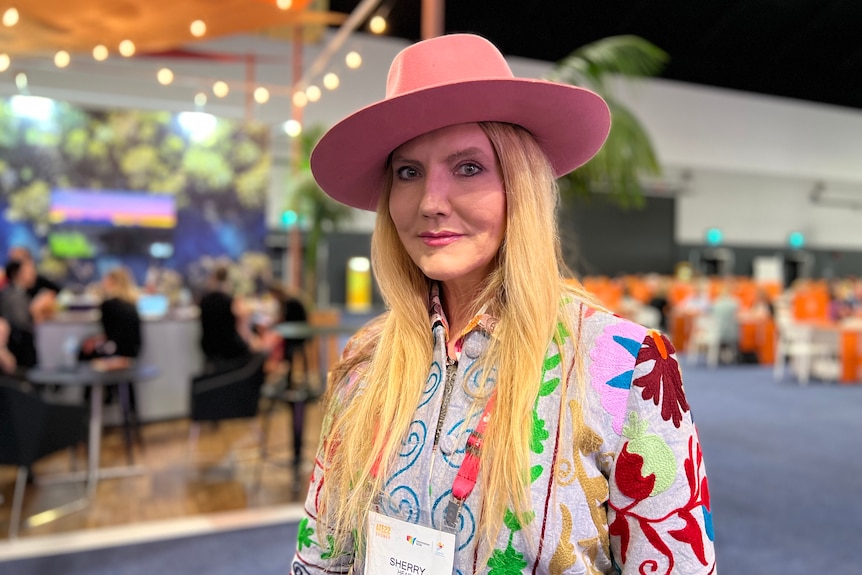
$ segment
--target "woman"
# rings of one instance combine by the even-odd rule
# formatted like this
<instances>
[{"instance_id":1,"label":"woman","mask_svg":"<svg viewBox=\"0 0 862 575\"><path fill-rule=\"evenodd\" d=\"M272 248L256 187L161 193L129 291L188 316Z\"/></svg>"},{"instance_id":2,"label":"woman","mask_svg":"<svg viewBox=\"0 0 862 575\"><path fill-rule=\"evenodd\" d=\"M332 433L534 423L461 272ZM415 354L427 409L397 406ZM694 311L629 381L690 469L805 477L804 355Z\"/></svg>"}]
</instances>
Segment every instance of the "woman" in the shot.
<instances>
[{"instance_id":1,"label":"woman","mask_svg":"<svg viewBox=\"0 0 862 575\"><path fill-rule=\"evenodd\" d=\"M129 271L123 267L113 267L102 279L103 300L100 306L102 333L83 341L81 356L83 360L101 357L110 357L130 359L138 357L141 351L142 342L141 321L136 305L137 293L135 282Z\"/></svg>"},{"instance_id":2,"label":"woman","mask_svg":"<svg viewBox=\"0 0 862 575\"><path fill-rule=\"evenodd\" d=\"M663 335L611 315L564 274L557 231L555 179L592 158L606 138L610 123L608 108L598 96L584 89L513 77L502 55L488 41L472 35L450 35L418 43L401 52L391 66L385 99L346 118L325 135L312 155L312 169L321 187L332 197L351 206L378 210L371 251L375 275L390 312L368 325L352 340L333 375L323 436L299 533L293 573L411 573L712 573L715 569L708 491L700 450L671 344Z\"/></svg>"}]
</instances>

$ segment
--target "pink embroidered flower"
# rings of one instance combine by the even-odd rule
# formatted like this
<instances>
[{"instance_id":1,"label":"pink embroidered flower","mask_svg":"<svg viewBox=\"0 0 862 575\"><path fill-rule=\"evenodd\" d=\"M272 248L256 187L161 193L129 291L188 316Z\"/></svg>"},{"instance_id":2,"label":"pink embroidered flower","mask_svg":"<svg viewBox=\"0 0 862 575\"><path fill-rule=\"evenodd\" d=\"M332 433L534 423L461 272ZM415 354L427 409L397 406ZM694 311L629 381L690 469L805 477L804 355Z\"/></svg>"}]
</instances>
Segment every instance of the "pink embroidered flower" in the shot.
<instances>
[{"instance_id":1,"label":"pink embroidered flower","mask_svg":"<svg viewBox=\"0 0 862 575\"><path fill-rule=\"evenodd\" d=\"M615 432L621 435L625 420L628 395L632 382L635 362L647 331L644 327L627 321L622 321L606 326L596 341L595 347L589 351L592 362L590 366L591 384L600 395L603 408L613 417L612 425Z\"/></svg>"}]
</instances>

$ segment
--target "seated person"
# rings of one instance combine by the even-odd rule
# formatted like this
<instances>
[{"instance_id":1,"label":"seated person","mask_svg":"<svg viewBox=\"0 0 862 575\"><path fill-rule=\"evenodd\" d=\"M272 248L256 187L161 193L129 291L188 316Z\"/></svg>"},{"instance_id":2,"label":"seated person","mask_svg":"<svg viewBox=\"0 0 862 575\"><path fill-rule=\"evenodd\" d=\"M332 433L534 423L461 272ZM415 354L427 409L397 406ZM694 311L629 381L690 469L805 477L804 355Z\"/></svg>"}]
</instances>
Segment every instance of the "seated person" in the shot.
<instances>
[{"instance_id":1,"label":"seated person","mask_svg":"<svg viewBox=\"0 0 862 575\"><path fill-rule=\"evenodd\" d=\"M201 347L205 357L206 371L213 371L235 365L248 359L256 345L249 344L253 336L246 322L246 314L240 302L233 297L230 288L227 267L220 266L211 274L209 290L199 301L201 333Z\"/></svg>"},{"instance_id":2,"label":"seated person","mask_svg":"<svg viewBox=\"0 0 862 575\"><path fill-rule=\"evenodd\" d=\"M34 283L28 291L31 298L35 298L40 293L44 291L52 293L56 296L61 290L60 286L55 282L44 276L37 271ZM35 266L31 251L25 246L13 246L8 253L8 260L27 261L31 262Z\"/></svg>"},{"instance_id":3,"label":"seated person","mask_svg":"<svg viewBox=\"0 0 862 575\"><path fill-rule=\"evenodd\" d=\"M7 285L0 294L0 315L8 322L10 329L8 348L15 358L17 363L19 375L28 368L37 365L37 356L34 337L35 324L41 318L41 314L34 315L33 310L42 299L32 300L27 291L34 285L36 277L35 267L31 261L10 260L7 264L5 269Z\"/></svg>"},{"instance_id":4,"label":"seated person","mask_svg":"<svg viewBox=\"0 0 862 575\"><path fill-rule=\"evenodd\" d=\"M104 357L124 358L129 359L138 357L142 348L141 320L136 305L137 296L135 283L129 271L122 267L115 267L104 276L102 282L103 300L100 306L102 333L83 341L81 352L82 359L90 359Z\"/></svg>"},{"instance_id":5,"label":"seated person","mask_svg":"<svg viewBox=\"0 0 862 575\"><path fill-rule=\"evenodd\" d=\"M8 322L4 319L0 317L0 374L12 375L16 372L17 364L16 358L9 350L7 346L10 333L10 327Z\"/></svg>"},{"instance_id":6,"label":"seated person","mask_svg":"<svg viewBox=\"0 0 862 575\"><path fill-rule=\"evenodd\" d=\"M740 324L739 319L740 306L739 301L733 294L731 285L726 284L721 287L719 295L713 303L711 312L717 323L718 327L722 358L727 363L735 362L738 358Z\"/></svg>"}]
</instances>

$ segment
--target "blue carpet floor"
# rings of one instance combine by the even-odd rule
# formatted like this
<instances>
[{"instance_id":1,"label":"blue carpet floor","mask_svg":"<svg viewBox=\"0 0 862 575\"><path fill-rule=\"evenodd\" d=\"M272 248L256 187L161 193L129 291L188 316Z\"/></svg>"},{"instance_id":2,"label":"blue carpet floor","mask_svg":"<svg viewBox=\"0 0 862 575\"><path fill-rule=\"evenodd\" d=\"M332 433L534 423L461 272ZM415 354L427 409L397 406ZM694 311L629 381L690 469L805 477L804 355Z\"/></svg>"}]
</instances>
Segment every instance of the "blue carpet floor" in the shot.
<instances>
[{"instance_id":1,"label":"blue carpet floor","mask_svg":"<svg viewBox=\"0 0 862 575\"><path fill-rule=\"evenodd\" d=\"M683 364L685 386L702 442L711 491L719 572L723 575L807 575L831 573L862 574L859 556L862 546L862 385L846 386L813 382L803 388L789 381L773 382L770 370L755 366L722 367L713 371ZM296 525L281 525L67 555L0 563L0 573L14 575L60 574L65 575L286 575L295 544Z\"/></svg>"},{"instance_id":2,"label":"blue carpet floor","mask_svg":"<svg viewBox=\"0 0 862 575\"><path fill-rule=\"evenodd\" d=\"M702 442L711 493L719 574L728 575L770 574L793 575L832 573L862 574L859 552L862 545L862 385L846 386L813 382L807 386L773 381L771 370L758 367L724 367L711 371L683 366L685 386Z\"/></svg>"},{"instance_id":3,"label":"blue carpet floor","mask_svg":"<svg viewBox=\"0 0 862 575\"><path fill-rule=\"evenodd\" d=\"M0 563L0 574L7 575L289 575L289 566L296 546L296 524L281 524L271 526L230 531L207 535L117 547L63 555L51 556Z\"/></svg>"}]
</instances>

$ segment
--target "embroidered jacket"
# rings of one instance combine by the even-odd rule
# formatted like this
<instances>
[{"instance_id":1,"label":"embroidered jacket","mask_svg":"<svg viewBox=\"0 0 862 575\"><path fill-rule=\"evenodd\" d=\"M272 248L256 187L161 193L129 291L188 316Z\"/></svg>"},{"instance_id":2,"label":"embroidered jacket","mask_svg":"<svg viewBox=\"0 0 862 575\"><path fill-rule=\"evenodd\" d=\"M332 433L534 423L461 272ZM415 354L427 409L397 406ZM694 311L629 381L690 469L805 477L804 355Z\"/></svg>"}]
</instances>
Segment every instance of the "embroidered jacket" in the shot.
<instances>
[{"instance_id":1,"label":"embroidered jacket","mask_svg":"<svg viewBox=\"0 0 862 575\"><path fill-rule=\"evenodd\" d=\"M699 575L716 573L708 485L698 438L685 396L675 352L667 337L623 319L574 302L566 305L574 326L579 326L584 367L573 367L573 337L560 325L566 338L563 352L552 342L545 358L542 382L533 413L531 493L535 517L523 526L509 513L487 564L476 564L489 550L477 549L476 532L482 498L478 484L461 509L455 570L458 575L485 573L489 575L587 573L591 574L638 573ZM466 439L482 409L472 411L467 390L476 387L475 373L465 382L464 375L487 348L495 322L488 316L478 316L459 339L457 372L440 434L439 449L431 450L444 399L447 327L438 298L432 296L431 324L436 345L425 388L400 454L385 485L386 494L408 512L409 520L440 528L455 476L464 457ZM293 574L347 573L352 557L333 558L326 534L317 531L317 497L324 475L318 456L306 504L307 517L300 524ZM586 379L583 406L579 401L575 379L579 370ZM570 378L566 397L562 397L562 378ZM527 545L526 529L537 546ZM356 563L353 573L363 573L362 565ZM469 412L477 415L465 422Z\"/></svg>"}]
</instances>

